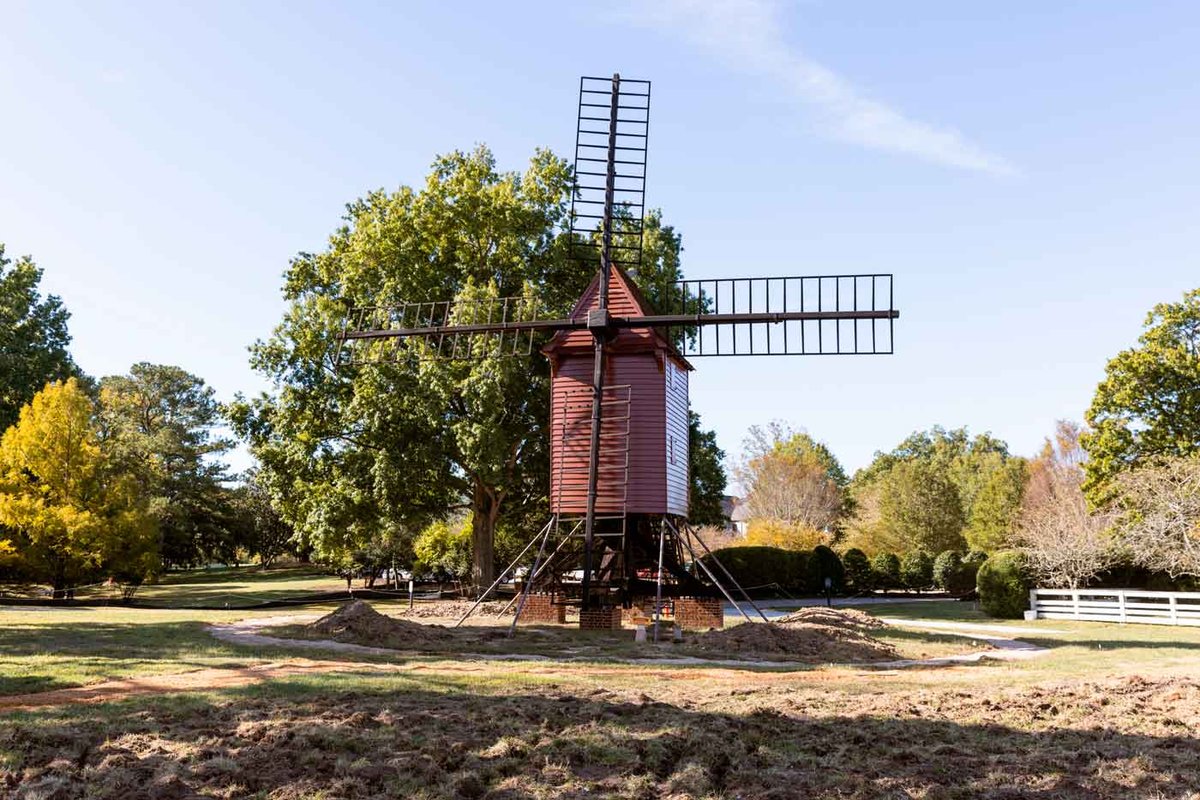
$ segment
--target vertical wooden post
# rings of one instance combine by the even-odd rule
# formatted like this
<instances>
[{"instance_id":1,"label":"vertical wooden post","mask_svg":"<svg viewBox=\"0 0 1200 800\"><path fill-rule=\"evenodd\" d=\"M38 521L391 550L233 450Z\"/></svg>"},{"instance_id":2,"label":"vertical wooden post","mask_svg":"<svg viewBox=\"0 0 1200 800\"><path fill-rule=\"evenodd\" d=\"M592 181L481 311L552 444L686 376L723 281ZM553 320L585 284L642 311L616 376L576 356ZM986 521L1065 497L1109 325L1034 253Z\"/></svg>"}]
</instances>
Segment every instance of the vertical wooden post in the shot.
<instances>
[{"instance_id":1,"label":"vertical wooden post","mask_svg":"<svg viewBox=\"0 0 1200 800\"><path fill-rule=\"evenodd\" d=\"M1122 623L1127 622L1126 596L1124 590L1120 590L1117 592L1118 600L1119 618Z\"/></svg>"},{"instance_id":2,"label":"vertical wooden post","mask_svg":"<svg viewBox=\"0 0 1200 800\"><path fill-rule=\"evenodd\" d=\"M1079 602L1080 602L1078 590L1072 590L1071 596L1072 595L1074 615L1077 619L1080 615L1080 609Z\"/></svg>"},{"instance_id":3,"label":"vertical wooden post","mask_svg":"<svg viewBox=\"0 0 1200 800\"><path fill-rule=\"evenodd\" d=\"M1034 619L1038 619L1038 593L1037 589L1030 589L1029 596L1030 608L1034 615Z\"/></svg>"},{"instance_id":4,"label":"vertical wooden post","mask_svg":"<svg viewBox=\"0 0 1200 800\"><path fill-rule=\"evenodd\" d=\"M1178 606L1177 602L1178 598L1172 594L1169 598L1171 625L1179 625L1178 614Z\"/></svg>"}]
</instances>

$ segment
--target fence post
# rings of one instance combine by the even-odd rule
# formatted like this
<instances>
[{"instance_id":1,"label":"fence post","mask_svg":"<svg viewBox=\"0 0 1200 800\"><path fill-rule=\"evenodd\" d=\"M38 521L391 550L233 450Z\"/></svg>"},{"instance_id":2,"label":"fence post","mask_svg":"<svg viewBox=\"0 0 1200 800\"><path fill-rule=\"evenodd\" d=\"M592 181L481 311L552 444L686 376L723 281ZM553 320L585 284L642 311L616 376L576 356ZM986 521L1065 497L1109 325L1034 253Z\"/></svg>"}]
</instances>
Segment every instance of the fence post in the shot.
<instances>
[{"instance_id":1,"label":"fence post","mask_svg":"<svg viewBox=\"0 0 1200 800\"><path fill-rule=\"evenodd\" d=\"M1124 589L1117 592L1119 607L1119 620L1123 623L1127 621L1126 604L1126 597Z\"/></svg>"},{"instance_id":2,"label":"fence post","mask_svg":"<svg viewBox=\"0 0 1200 800\"><path fill-rule=\"evenodd\" d=\"M1073 590L1071 593L1073 604L1074 616L1078 618L1080 615L1079 598L1079 594L1078 590Z\"/></svg>"},{"instance_id":3,"label":"fence post","mask_svg":"<svg viewBox=\"0 0 1200 800\"><path fill-rule=\"evenodd\" d=\"M1174 594L1169 597L1170 614L1171 625L1178 625L1178 612L1177 598Z\"/></svg>"},{"instance_id":4,"label":"fence post","mask_svg":"<svg viewBox=\"0 0 1200 800\"><path fill-rule=\"evenodd\" d=\"M1030 589L1029 594L1030 608L1033 614L1035 620L1038 618L1038 593L1037 589Z\"/></svg>"}]
</instances>

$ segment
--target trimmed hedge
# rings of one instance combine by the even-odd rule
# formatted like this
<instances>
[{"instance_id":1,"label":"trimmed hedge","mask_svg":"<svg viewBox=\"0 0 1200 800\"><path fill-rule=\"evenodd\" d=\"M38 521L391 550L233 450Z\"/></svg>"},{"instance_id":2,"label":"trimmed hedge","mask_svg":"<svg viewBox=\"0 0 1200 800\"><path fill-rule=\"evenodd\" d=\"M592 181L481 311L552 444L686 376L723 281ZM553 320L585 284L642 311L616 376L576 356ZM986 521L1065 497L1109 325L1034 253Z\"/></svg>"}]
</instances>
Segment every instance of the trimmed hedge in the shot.
<instances>
[{"instance_id":1,"label":"trimmed hedge","mask_svg":"<svg viewBox=\"0 0 1200 800\"><path fill-rule=\"evenodd\" d=\"M737 546L718 549L714 554L722 564L744 588L769 586L773 584L789 592L801 592L805 590L806 576L809 558L808 551L794 551L764 546ZM711 561L707 555L702 558L719 579L724 579L723 573Z\"/></svg>"},{"instance_id":2,"label":"trimmed hedge","mask_svg":"<svg viewBox=\"0 0 1200 800\"><path fill-rule=\"evenodd\" d=\"M808 576L807 587L810 592L825 593L825 581L828 577L831 581L831 588L834 593L841 593L845 587L845 571L842 561L832 549L824 545L818 545L812 552L808 562Z\"/></svg>"},{"instance_id":3,"label":"trimmed hedge","mask_svg":"<svg viewBox=\"0 0 1200 800\"><path fill-rule=\"evenodd\" d=\"M877 588L897 588L900 584L900 560L894 553L880 553L871 558L870 564L876 581Z\"/></svg>"},{"instance_id":4,"label":"trimmed hedge","mask_svg":"<svg viewBox=\"0 0 1200 800\"><path fill-rule=\"evenodd\" d=\"M932 560L928 554L920 550L907 553L901 561L900 570L900 576L903 583L906 587L919 591L924 588L928 588L933 583L933 565Z\"/></svg>"},{"instance_id":5,"label":"trimmed hedge","mask_svg":"<svg viewBox=\"0 0 1200 800\"><path fill-rule=\"evenodd\" d=\"M977 585L982 610L990 616L1002 618L1021 618L1028 607L1029 587L1024 559L1017 551L1001 551L992 555L980 566L977 576Z\"/></svg>"},{"instance_id":6,"label":"trimmed hedge","mask_svg":"<svg viewBox=\"0 0 1200 800\"><path fill-rule=\"evenodd\" d=\"M875 582L869 559L861 549L855 548L850 548L842 556L842 561L845 571L846 578L851 588L860 592L873 590Z\"/></svg>"},{"instance_id":7,"label":"trimmed hedge","mask_svg":"<svg viewBox=\"0 0 1200 800\"><path fill-rule=\"evenodd\" d=\"M933 564L933 581L938 588L952 594L966 594L975 588L977 571L980 564L984 559L977 561L958 551L946 550L939 554Z\"/></svg>"}]
</instances>

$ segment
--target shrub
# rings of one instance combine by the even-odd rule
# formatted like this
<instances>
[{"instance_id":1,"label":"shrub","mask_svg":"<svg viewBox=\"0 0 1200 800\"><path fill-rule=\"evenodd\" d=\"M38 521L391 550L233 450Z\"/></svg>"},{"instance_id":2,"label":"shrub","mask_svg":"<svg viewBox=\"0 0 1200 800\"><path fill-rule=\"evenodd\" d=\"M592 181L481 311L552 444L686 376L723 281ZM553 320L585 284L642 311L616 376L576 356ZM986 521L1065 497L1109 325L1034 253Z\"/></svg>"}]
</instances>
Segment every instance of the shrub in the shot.
<instances>
[{"instance_id":1,"label":"shrub","mask_svg":"<svg viewBox=\"0 0 1200 800\"><path fill-rule=\"evenodd\" d=\"M928 554L920 550L907 553L900 564L900 576L904 585L918 591L931 585L932 581L932 560Z\"/></svg>"},{"instance_id":2,"label":"shrub","mask_svg":"<svg viewBox=\"0 0 1200 800\"><path fill-rule=\"evenodd\" d=\"M933 581L935 586L944 591L954 594L961 594L969 592L974 588L978 564L966 561L964 554L958 551L946 550L939 554L933 564Z\"/></svg>"},{"instance_id":3,"label":"shrub","mask_svg":"<svg viewBox=\"0 0 1200 800\"><path fill-rule=\"evenodd\" d=\"M841 560L833 550L823 545L819 545L812 550L807 567L809 591L820 593L825 592L825 579L829 578L831 582L831 588L833 592L842 592L845 586L845 570Z\"/></svg>"},{"instance_id":4,"label":"shrub","mask_svg":"<svg viewBox=\"0 0 1200 800\"><path fill-rule=\"evenodd\" d=\"M751 546L741 546L718 549L713 554L743 588L771 586L775 584L787 591L803 591L806 566L808 562L808 552L791 551L773 547ZM725 580L724 573L713 563L713 559L706 555L702 559L721 582Z\"/></svg>"},{"instance_id":5,"label":"shrub","mask_svg":"<svg viewBox=\"0 0 1200 800\"><path fill-rule=\"evenodd\" d=\"M874 578L869 559L861 549L851 548L842 555L842 561L848 583L854 589L858 591L870 591L874 584Z\"/></svg>"},{"instance_id":6,"label":"shrub","mask_svg":"<svg viewBox=\"0 0 1200 800\"><path fill-rule=\"evenodd\" d=\"M990 616L1002 618L1020 618L1028 606L1029 585L1025 572L1025 565L1021 554L1015 551L1001 551L992 555L980 566L977 576L977 586L983 611Z\"/></svg>"},{"instance_id":7,"label":"shrub","mask_svg":"<svg viewBox=\"0 0 1200 800\"><path fill-rule=\"evenodd\" d=\"M872 557L870 564L877 585L883 588L893 588L900 585L900 562L898 557L891 553L880 553Z\"/></svg>"}]
</instances>

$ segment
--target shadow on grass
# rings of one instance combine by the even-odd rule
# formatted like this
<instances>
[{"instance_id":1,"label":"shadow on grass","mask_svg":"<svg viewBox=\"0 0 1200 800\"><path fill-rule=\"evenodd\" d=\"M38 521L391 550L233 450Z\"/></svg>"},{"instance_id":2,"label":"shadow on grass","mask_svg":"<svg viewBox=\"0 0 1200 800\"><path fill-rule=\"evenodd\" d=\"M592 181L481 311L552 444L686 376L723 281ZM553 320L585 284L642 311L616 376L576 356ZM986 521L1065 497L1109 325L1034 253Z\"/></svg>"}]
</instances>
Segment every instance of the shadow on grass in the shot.
<instances>
[{"instance_id":1,"label":"shadow on grass","mask_svg":"<svg viewBox=\"0 0 1200 800\"><path fill-rule=\"evenodd\" d=\"M0 786L6 777L16 796L71 798L222 796L439 797L514 798L530 796L809 798L1121 798L1184 797L1200 789L1200 742L1192 732L1133 734L1100 728L1023 730L1006 724L970 723L911 715L893 717L867 711L819 716L782 697L769 708L700 710L684 698L680 704L624 699L600 687L581 697L554 685L513 687L510 693L489 693L462 681L430 675L397 677L356 685L352 692L336 680L309 680L189 696L23 714L0 733ZM1010 700L1009 718L1037 718L1039 697Z\"/></svg>"}]
</instances>

